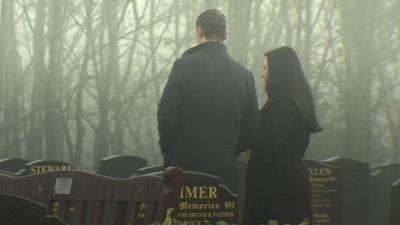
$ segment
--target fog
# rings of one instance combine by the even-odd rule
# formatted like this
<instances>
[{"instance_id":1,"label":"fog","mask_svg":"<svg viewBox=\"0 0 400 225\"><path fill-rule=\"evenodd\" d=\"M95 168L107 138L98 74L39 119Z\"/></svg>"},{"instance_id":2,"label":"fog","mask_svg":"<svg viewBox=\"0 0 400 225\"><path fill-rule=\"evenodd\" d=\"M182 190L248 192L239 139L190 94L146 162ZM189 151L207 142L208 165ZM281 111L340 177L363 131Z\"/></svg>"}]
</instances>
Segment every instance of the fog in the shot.
<instances>
[{"instance_id":1,"label":"fog","mask_svg":"<svg viewBox=\"0 0 400 225\"><path fill-rule=\"evenodd\" d=\"M335 156L342 156L374 163L380 163L400 160L400 16L400 0L377 1L373 0L228 0L81 0L2 0L0 19L0 158L17 157L32 159L56 159L68 161L80 168L92 168L100 159L113 154L129 154L144 157L152 164L158 164L162 160L158 143L156 111L158 102L173 63L187 49L196 45L194 21L203 10L216 7L226 15L228 23L228 37L226 44L230 55L253 72L256 80L260 108L267 100L261 76L264 51L284 45L292 46L299 54L308 80L311 85L319 119L324 129L322 133L313 136L306 157L317 160Z\"/></svg>"}]
</instances>

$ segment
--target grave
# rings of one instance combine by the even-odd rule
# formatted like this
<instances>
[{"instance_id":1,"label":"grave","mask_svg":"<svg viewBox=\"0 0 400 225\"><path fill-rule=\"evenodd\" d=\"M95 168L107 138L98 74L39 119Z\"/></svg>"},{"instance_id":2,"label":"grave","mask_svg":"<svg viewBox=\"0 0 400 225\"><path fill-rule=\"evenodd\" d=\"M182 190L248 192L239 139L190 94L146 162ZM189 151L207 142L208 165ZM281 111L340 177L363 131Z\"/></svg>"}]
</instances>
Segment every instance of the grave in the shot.
<instances>
[{"instance_id":1,"label":"grave","mask_svg":"<svg viewBox=\"0 0 400 225\"><path fill-rule=\"evenodd\" d=\"M127 155L115 155L103 159L100 161L100 165L98 170L96 172L97 174L118 178L127 178L135 174L137 174L136 171L140 168L146 167L147 165L147 160L140 157L133 156Z\"/></svg>"},{"instance_id":2,"label":"grave","mask_svg":"<svg viewBox=\"0 0 400 225\"><path fill-rule=\"evenodd\" d=\"M50 172L63 171L70 171L74 168L73 167L70 163L62 161L52 160L36 160L38 161L33 161L26 164L23 169L14 174L17 176L34 175L42 174Z\"/></svg>"},{"instance_id":3,"label":"grave","mask_svg":"<svg viewBox=\"0 0 400 225\"><path fill-rule=\"evenodd\" d=\"M347 158L337 157L327 159L322 162L327 164L340 167L340 199L341 221L343 225L349 224L354 225L368 225L370 221L369 214L369 207L370 203L369 199L370 193L370 167L368 163Z\"/></svg>"},{"instance_id":4,"label":"grave","mask_svg":"<svg viewBox=\"0 0 400 225\"><path fill-rule=\"evenodd\" d=\"M311 203L313 214L313 225L342 225L341 211L341 207L340 203L341 199L340 180L340 169L339 167L316 161L310 160L303 160L306 166L309 173L311 186Z\"/></svg>"},{"instance_id":5,"label":"grave","mask_svg":"<svg viewBox=\"0 0 400 225\"><path fill-rule=\"evenodd\" d=\"M176 219L179 225L191 225L214 224L218 222L224 222L228 224L238 224L238 196L230 191L228 187L219 183L219 177L195 171L184 170L183 175L182 186L180 190L180 196L178 206L172 214L172 218ZM159 172L148 173L147 175L159 175Z\"/></svg>"},{"instance_id":6,"label":"grave","mask_svg":"<svg viewBox=\"0 0 400 225\"><path fill-rule=\"evenodd\" d=\"M4 171L4 173L11 174L15 173L19 171L25 167L23 166L31 161L23 159L15 158L7 158L5 159L1 159L0 162L0 171Z\"/></svg>"},{"instance_id":7,"label":"grave","mask_svg":"<svg viewBox=\"0 0 400 225\"><path fill-rule=\"evenodd\" d=\"M153 173L159 172L163 170L163 166L161 165L156 165L152 166L148 166L141 168L140 167L137 171L136 169L136 173L140 175L144 174Z\"/></svg>"},{"instance_id":8,"label":"grave","mask_svg":"<svg viewBox=\"0 0 400 225\"><path fill-rule=\"evenodd\" d=\"M207 221L215 225L218 221L225 222L229 224L237 224L238 215L237 204L237 195L233 194L226 186L219 184L219 178L215 176L203 173L192 171L184 171L183 180L183 184L181 188L180 199L179 205L174 215L180 224L202 224Z\"/></svg>"},{"instance_id":9,"label":"grave","mask_svg":"<svg viewBox=\"0 0 400 225\"><path fill-rule=\"evenodd\" d=\"M390 193L390 189L392 184L400 178L400 163L388 163L376 165L371 166L371 177L370 175L371 182L370 186L371 190L370 197L371 201L370 208L370 213L371 225L387 225L391 222L389 221L390 215L390 199L391 201Z\"/></svg>"},{"instance_id":10,"label":"grave","mask_svg":"<svg viewBox=\"0 0 400 225\"><path fill-rule=\"evenodd\" d=\"M12 225L68 225L57 217L47 215L47 211L46 207L42 204L38 202L22 197L12 195L4 194L0 194L0 218L1 224Z\"/></svg>"},{"instance_id":11,"label":"grave","mask_svg":"<svg viewBox=\"0 0 400 225\"><path fill-rule=\"evenodd\" d=\"M399 225L400 223L400 180L398 180L391 185L390 210L390 225Z\"/></svg>"},{"instance_id":12,"label":"grave","mask_svg":"<svg viewBox=\"0 0 400 225\"><path fill-rule=\"evenodd\" d=\"M43 218L59 217L69 225L80 225L84 224L93 225L127 225L131 224L140 225L150 225L157 221L163 222L168 208L177 208L182 182L182 170L171 167L162 172L159 176L148 175L119 179L99 175L94 173L81 171L57 171L18 177L0 174L0 225L7 221L6 225L55 225L60 223L47 223ZM29 220L28 224L23 221Z\"/></svg>"}]
</instances>

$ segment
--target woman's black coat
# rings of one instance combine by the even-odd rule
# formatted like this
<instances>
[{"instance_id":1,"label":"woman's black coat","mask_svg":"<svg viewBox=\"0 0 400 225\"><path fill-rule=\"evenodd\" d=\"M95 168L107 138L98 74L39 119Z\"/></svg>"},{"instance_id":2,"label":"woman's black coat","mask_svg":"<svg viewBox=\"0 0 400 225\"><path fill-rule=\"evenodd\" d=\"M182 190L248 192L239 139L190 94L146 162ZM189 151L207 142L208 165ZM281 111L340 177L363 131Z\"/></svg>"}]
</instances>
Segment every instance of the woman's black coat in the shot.
<instances>
[{"instance_id":1,"label":"woman's black coat","mask_svg":"<svg viewBox=\"0 0 400 225\"><path fill-rule=\"evenodd\" d=\"M260 112L260 130L254 138L250 158L248 163L245 214L245 225L252 225L268 224L268 220L276 220L280 224L286 224L297 225L305 219L312 219L310 199L311 191L308 173L302 160L308 146L311 134L321 130L316 117L310 89L307 83L299 60L294 50L288 47L283 47L271 51L267 53L269 72L269 77L266 88L269 99L267 103Z\"/></svg>"},{"instance_id":2,"label":"woman's black coat","mask_svg":"<svg viewBox=\"0 0 400 225\"><path fill-rule=\"evenodd\" d=\"M283 97L272 101L271 100L261 112L261 128L264 138L259 141L251 153L248 164L247 179L245 225L253 225L268 224L268 220L277 220L281 224L298 224L305 218L311 218L310 197L310 187L308 173L302 162L302 157L309 143L310 133L307 129L296 103L290 98Z\"/></svg>"}]
</instances>

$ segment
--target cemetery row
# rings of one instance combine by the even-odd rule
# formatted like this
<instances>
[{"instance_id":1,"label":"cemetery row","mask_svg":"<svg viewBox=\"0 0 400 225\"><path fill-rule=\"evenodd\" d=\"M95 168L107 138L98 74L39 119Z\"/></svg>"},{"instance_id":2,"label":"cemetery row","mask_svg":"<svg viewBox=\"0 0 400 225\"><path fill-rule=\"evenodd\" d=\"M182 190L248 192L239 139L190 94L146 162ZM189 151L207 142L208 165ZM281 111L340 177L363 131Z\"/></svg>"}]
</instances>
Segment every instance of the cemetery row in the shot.
<instances>
[{"instance_id":1,"label":"cemetery row","mask_svg":"<svg viewBox=\"0 0 400 225\"><path fill-rule=\"evenodd\" d=\"M241 224L245 189L245 163L238 162L240 181L239 194L233 193L226 186L219 184L218 177L193 171L183 171L177 168L171 168L165 172L161 166L148 167L146 160L135 156L112 156L102 160L98 169L94 172L75 171L70 163L44 160L31 162L20 159L0 159L0 193L16 195L36 201L27 203L30 207L38 202L42 204L41 212L34 215L46 214L49 221L61 218L68 225L91 224L147 224L173 217L177 224L215 224L218 220L231 224ZM400 225L400 163L396 163L371 166L367 163L345 158L331 158L320 162L309 160L304 160L310 175L312 191L312 202L314 225ZM23 218L15 213L24 210L9 210L11 205L4 202L18 202L22 199L10 200L14 196L0 195L0 217L5 214L9 217L14 212L13 217ZM175 208L173 212L166 213L168 208ZM55 222L47 224L59 224Z\"/></svg>"}]
</instances>

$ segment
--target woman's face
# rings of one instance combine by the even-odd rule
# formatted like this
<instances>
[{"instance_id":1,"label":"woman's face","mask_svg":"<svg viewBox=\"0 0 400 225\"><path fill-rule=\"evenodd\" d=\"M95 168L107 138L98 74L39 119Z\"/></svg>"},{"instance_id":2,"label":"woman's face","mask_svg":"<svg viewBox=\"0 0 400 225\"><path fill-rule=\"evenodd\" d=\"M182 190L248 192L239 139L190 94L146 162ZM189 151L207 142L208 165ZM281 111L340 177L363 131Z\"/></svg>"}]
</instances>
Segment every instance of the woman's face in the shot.
<instances>
[{"instance_id":1,"label":"woman's face","mask_svg":"<svg viewBox=\"0 0 400 225\"><path fill-rule=\"evenodd\" d=\"M267 56L264 57L263 70L263 76L265 87L267 87L267 83L269 78L269 73L268 60Z\"/></svg>"}]
</instances>

